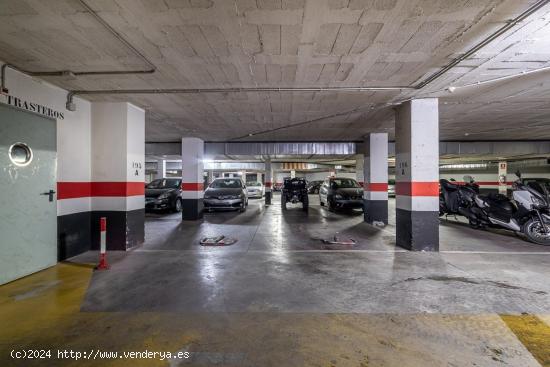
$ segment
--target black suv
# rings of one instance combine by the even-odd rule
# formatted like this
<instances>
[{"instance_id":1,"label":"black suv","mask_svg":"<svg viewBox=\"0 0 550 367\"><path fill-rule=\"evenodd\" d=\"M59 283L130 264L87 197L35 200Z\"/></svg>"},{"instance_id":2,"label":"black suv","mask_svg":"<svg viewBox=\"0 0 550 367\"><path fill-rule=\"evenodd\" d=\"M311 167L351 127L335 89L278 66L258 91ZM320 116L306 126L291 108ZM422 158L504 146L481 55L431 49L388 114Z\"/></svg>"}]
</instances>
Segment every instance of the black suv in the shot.
<instances>
[{"instance_id":1,"label":"black suv","mask_svg":"<svg viewBox=\"0 0 550 367\"><path fill-rule=\"evenodd\" d=\"M157 179L145 186L145 210L170 210L178 212L181 212L182 208L182 190L181 186L182 180L175 178L167 178L163 179Z\"/></svg>"}]
</instances>

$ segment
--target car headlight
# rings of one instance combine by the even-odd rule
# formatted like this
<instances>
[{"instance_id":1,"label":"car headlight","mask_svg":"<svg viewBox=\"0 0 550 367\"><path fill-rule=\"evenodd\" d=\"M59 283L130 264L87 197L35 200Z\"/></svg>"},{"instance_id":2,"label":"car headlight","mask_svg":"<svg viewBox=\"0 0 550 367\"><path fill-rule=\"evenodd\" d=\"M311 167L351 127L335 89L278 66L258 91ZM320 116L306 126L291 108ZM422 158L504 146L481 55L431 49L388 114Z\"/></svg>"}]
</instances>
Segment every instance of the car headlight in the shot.
<instances>
[{"instance_id":1,"label":"car headlight","mask_svg":"<svg viewBox=\"0 0 550 367\"><path fill-rule=\"evenodd\" d=\"M342 200L343 198L343 196L339 194L337 194L333 197L337 200Z\"/></svg>"},{"instance_id":2,"label":"car headlight","mask_svg":"<svg viewBox=\"0 0 550 367\"><path fill-rule=\"evenodd\" d=\"M161 200L167 199L170 195L172 193L168 192L166 192L164 193L160 195L159 195L158 199Z\"/></svg>"}]
</instances>

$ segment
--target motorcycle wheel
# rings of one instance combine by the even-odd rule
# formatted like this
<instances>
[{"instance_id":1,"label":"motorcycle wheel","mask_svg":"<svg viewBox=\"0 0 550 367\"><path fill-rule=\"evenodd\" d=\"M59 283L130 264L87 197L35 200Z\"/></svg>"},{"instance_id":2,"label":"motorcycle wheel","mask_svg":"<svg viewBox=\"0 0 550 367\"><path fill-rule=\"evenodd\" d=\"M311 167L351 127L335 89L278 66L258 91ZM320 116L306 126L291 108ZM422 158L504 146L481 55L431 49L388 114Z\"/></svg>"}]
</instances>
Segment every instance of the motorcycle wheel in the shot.
<instances>
[{"instance_id":1,"label":"motorcycle wheel","mask_svg":"<svg viewBox=\"0 0 550 367\"><path fill-rule=\"evenodd\" d=\"M482 228L482 226L479 222L479 221L471 219L469 219L469 224L471 228L478 229Z\"/></svg>"},{"instance_id":2,"label":"motorcycle wheel","mask_svg":"<svg viewBox=\"0 0 550 367\"><path fill-rule=\"evenodd\" d=\"M541 223L538 219L531 219L525 223L522 230L523 232L531 242L542 245L550 246L550 226L546 225L546 232L545 234L544 229Z\"/></svg>"}]
</instances>

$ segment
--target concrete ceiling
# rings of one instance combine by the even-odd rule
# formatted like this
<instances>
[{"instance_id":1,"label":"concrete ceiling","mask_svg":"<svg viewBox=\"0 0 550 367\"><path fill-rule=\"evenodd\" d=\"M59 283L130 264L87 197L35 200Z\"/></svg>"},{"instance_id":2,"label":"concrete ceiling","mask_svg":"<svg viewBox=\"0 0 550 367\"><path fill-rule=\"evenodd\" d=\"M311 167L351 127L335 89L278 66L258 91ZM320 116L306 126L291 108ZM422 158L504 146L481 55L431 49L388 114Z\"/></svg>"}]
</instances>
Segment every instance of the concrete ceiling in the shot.
<instances>
[{"instance_id":1,"label":"concrete ceiling","mask_svg":"<svg viewBox=\"0 0 550 367\"><path fill-rule=\"evenodd\" d=\"M532 0L86 0L87 4L106 22L156 66L154 74L109 76L43 77L49 81L70 90L158 88L296 87L389 86L414 84L439 69L536 2ZM393 104L414 97L437 96L441 98L441 140L550 139L550 72L543 72L484 85L457 89L453 94L444 89L550 66L550 9L548 5L422 90L362 92L257 92L237 93L85 96L92 100L128 100L147 109L146 141L177 141L183 136L197 136L209 141L246 140L343 141L358 140L369 131L388 131L393 139ZM89 71L147 69L148 65L108 31L76 0L0 0L0 59L27 70L40 71L64 70Z\"/></svg>"}]
</instances>

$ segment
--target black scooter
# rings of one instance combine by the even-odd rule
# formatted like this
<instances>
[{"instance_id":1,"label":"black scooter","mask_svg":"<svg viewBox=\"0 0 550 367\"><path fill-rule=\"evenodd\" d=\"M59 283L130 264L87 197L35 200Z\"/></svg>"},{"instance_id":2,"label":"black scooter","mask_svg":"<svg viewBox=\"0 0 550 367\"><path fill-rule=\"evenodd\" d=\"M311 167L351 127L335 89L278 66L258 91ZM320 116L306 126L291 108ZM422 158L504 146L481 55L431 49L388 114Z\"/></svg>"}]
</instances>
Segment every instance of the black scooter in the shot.
<instances>
[{"instance_id":1,"label":"black scooter","mask_svg":"<svg viewBox=\"0 0 550 367\"><path fill-rule=\"evenodd\" d=\"M465 215L463 209L471 206L473 202L473 197L479 193L479 186L471 176L464 176L464 181L461 185L453 179L449 180L441 179L440 182L439 211L440 216L447 215Z\"/></svg>"},{"instance_id":2,"label":"black scooter","mask_svg":"<svg viewBox=\"0 0 550 367\"><path fill-rule=\"evenodd\" d=\"M466 195L460 196L461 200L458 204L457 212L467 218L471 226L475 228L493 227L504 228L517 232L521 232L532 242L543 245L550 245L550 203L537 183L524 184L521 179L521 173L517 172L518 179L514 184L513 201L500 194L493 194L483 195L466 193ZM442 192L446 187L442 186Z\"/></svg>"}]
</instances>

